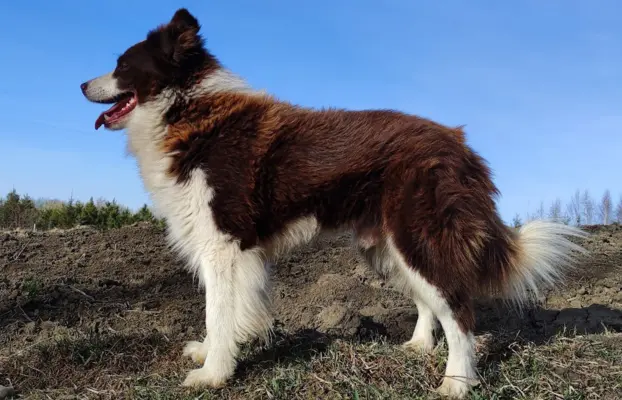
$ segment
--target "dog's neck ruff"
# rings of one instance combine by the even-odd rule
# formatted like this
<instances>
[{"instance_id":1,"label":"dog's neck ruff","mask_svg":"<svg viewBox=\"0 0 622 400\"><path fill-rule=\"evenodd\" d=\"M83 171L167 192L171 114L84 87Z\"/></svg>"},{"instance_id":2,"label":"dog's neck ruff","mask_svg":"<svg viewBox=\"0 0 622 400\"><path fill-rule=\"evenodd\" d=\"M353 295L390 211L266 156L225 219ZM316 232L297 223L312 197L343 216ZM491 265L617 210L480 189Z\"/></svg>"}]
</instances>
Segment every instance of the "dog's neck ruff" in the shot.
<instances>
[{"instance_id":1,"label":"dog's neck ruff","mask_svg":"<svg viewBox=\"0 0 622 400\"><path fill-rule=\"evenodd\" d=\"M167 134L168 128L164 115L180 98L187 101L208 96L215 93L232 92L240 93L257 94L262 93L252 89L247 82L235 74L225 69L219 69L212 72L190 90L182 91L171 89L164 89L156 98L145 103L137 105L127 126L128 144L128 152L136 157L146 189L152 193L169 187L171 178L166 176L170 165L170 155L163 151L161 144Z\"/></svg>"}]
</instances>

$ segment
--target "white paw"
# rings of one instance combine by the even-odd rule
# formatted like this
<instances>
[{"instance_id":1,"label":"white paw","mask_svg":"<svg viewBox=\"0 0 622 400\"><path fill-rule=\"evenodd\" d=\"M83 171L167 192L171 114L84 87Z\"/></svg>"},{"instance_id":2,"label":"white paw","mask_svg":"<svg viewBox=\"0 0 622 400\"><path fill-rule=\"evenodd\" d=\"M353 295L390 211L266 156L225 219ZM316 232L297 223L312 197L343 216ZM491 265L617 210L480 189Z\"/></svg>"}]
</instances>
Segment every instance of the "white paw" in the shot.
<instances>
[{"instance_id":1,"label":"white paw","mask_svg":"<svg viewBox=\"0 0 622 400\"><path fill-rule=\"evenodd\" d=\"M228 376L220 375L211 373L205 368L201 368L190 371L186 378L182 384L182 386L186 387L199 388L221 388L225 386Z\"/></svg>"},{"instance_id":2,"label":"white paw","mask_svg":"<svg viewBox=\"0 0 622 400\"><path fill-rule=\"evenodd\" d=\"M445 377L442 382L439 388L437 388L436 392L443 396L449 397L455 399L464 399L471 389L471 387L476 386L479 382L473 379L469 380L462 378L453 378Z\"/></svg>"},{"instance_id":3,"label":"white paw","mask_svg":"<svg viewBox=\"0 0 622 400\"><path fill-rule=\"evenodd\" d=\"M183 350L183 356L187 357L191 357L192 360L196 363L202 365L204 364L206 359L208 350L207 345L203 342L191 341L186 343Z\"/></svg>"},{"instance_id":4,"label":"white paw","mask_svg":"<svg viewBox=\"0 0 622 400\"><path fill-rule=\"evenodd\" d=\"M420 352L424 354L431 354L434 349L434 339L424 339L418 338L416 339L412 339L402 344L402 347L405 349Z\"/></svg>"}]
</instances>

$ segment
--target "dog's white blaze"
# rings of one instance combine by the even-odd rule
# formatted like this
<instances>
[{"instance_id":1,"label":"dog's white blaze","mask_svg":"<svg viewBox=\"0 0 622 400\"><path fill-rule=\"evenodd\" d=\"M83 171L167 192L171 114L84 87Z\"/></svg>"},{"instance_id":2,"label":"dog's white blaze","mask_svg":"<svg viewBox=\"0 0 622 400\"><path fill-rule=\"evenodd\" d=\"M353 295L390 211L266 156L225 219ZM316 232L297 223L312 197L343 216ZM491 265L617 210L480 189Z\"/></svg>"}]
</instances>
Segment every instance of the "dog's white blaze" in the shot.
<instances>
[{"instance_id":1,"label":"dog's white blaze","mask_svg":"<svg viewBox=\"0 0 622 400\"><path fill-rule=\"evenodd\" d=\"M449 353L443 382L437 391L442 394L462 398L467 394L473 384L477 384L475 345L474 337L472 332L464 333L459 326L449 305L444 297L437 288L426 280L414 269L410 267L391 239L387 238L387 246L401 273L406 279L408 285L418 300L427 306L440 322L444 331L447 342ZM421 329L427 337L429 328L433 326L426 309L424 307L423 312L428 315L423 321Z\"/></svg>"},{"instance_id":2,"label":"dog's white blaze","mask_svg":"<svg viewBox=\"0 0 622 400\"><path fill-rule=\"evenodd\" d=\"M117 86L117 80L113 77L113 73L111 72L93 79L89 81L88 86L85 92L85 96L92 101L105 101L110 99L123 93Z\"/></svg>"}]
</instances>

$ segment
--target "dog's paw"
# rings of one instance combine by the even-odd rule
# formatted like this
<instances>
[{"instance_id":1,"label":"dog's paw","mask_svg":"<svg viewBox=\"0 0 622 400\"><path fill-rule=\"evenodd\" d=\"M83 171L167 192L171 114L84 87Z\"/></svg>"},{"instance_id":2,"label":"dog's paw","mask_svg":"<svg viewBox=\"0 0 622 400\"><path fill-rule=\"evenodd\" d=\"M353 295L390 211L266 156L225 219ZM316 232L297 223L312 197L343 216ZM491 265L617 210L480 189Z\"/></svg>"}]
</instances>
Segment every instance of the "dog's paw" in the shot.
<instances>
[{"instance_id":1,"label":"dog's paw","mask_svg":"<svg viewBox=\"0 0 622 400\"><path fill-rule=\"evenodd\" d=\"M472 380L468 381L464 380L445 377L442 382L442 384L435 391L442 396L457 400L464 399L470 391L473 386L476 386L480 383L476 380Z\"/></svg>"},{"instance_id":2,"label":"dog's paw","mask_svg":"<svg viewBox=\"0 0 622 400\"><path fill-rule=\"evenodd\" d=\"M206 359L208 350L207 345L203 342L193 341L189 341L184 347L183 352L183 356L189 357L196 363L200 365L204 364Z\"/></svg>"},{"instance_id":3,"label":"dog's paw","mask_svg":"<svg viewBox=\"0 0 622 400\"><path fill-rule=\"evenodd\" d=\"M400 346L406 350L419 352L423 354L429 354L433 352L434 348L434 339L429 340L423 339L412 339L404 343Z\"/></svg>"},{"instance_id":4,"label":"dog's paw","mask_svg":"<svg viewBox=\"0 0 622 400\"><path fill-rule=\"evenodd\" d=\"M224 387L226 383L228 377L223 374L216 374L210 373L209 369L203 368L191 370L182 384L182 386L186 387L197 388L211 388L216 389Z\"/></svg>"}]
</instances>

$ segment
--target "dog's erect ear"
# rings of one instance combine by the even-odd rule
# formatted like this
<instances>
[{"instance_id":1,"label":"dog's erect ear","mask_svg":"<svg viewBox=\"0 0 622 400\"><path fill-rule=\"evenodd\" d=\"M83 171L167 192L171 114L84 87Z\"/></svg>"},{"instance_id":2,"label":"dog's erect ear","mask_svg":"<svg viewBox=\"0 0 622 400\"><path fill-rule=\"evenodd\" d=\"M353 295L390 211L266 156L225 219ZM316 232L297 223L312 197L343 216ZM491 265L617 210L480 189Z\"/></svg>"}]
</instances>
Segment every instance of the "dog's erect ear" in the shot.
<instances>
[{"instance_id":1,"label":"dog's erect ear","mask_svg":"<svg viewBox=\"0 0 622 400\"><path fill-rule=\"evenodd\" d=\"M181 64L192 55L196 55L198 50L202 45L202 39L198 33L200 29L200 25L197 19L184 8L177 10L169 23L160 27L159 29L148 36L147 40L150 41L159 48L169 60L176 64Z\"/></svg>"},{"instance_id":2,"label":"dog's erect ear","mask_svg":"<svg viewBox=\"0 0 622 400\"><path fill-rule=\"evenodd\" d=\"M198 21L188 10L184 8L179 8L175 13L170 22L170 25L173 25L177 27L181 30L195 30L197 33L200 28Z\"/></svg>"}]
</instances>

